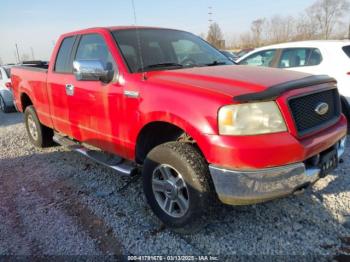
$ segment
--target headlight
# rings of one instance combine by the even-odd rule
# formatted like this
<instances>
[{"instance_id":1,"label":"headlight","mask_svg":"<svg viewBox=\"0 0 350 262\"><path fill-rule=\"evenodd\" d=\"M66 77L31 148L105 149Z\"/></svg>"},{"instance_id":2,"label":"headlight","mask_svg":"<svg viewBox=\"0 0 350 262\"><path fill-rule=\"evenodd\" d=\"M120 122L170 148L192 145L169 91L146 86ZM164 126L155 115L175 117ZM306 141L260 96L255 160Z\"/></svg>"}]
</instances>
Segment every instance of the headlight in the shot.
<instances>
[{"instance_id":1,"label":"headlight","mask_svg":"<svg viewBox=\"0 0 350 262\"><path fill-rule=\"evenodd\" d=\"M219 133L222 135L252 135L272 133L281 132L287 130L286 125L279 109L276 103L272 101L268 102L249 103L225 106L220 109L218 118L219 128Z\"/></svg>"}]
</instances>

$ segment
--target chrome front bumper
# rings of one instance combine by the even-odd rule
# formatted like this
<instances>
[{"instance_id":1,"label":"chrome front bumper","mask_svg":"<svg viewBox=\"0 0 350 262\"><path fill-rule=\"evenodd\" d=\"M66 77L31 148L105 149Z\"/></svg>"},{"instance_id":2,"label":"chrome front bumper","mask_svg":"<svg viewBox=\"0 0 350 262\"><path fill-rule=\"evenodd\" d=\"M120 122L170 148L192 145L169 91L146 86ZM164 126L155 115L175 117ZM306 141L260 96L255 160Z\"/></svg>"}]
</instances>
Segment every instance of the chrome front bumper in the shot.
<instances>
[{"instance_id":1,"label":"chrome front bumper","mask_svg":"<svg viewBox=\"0 0 350 262\"><path fill-rule=\"evenodd\" d=\"M318 167L306 167L304 163L297 163L290 165L265 169L249 171L238 171L230 170L210 165L209 167L216 191L221 202L232 205L246 205L263 202L289 195L298 190L306 186L315 182L319 179L322 170ZM345 148L346 138L344 138L336 144L338 159L343 155Z\"/></svg>"}]
</instances>

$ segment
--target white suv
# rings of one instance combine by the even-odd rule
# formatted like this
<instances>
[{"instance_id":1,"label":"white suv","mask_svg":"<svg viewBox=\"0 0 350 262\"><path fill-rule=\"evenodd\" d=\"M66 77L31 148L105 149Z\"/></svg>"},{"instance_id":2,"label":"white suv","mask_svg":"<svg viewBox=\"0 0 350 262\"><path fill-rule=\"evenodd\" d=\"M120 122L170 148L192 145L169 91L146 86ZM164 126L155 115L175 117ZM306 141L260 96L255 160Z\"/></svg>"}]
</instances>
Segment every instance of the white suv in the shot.
<instances>
[{"instance_id":1,"label":"white suv","mask_svg":"<svg viewBox=\"0 0 350 262\"><path fill-rule=\"evenodd\" d=\"M4 67L0 67L0 110L6 113L13 111L14 111L15 106L13 101L13 97L11 87L12 89L10 74L10 67L8 66L2 66Z\"/></svg>"},{"instance_id":2,"label":"white suv","mask_svg":"<svg viewBox=\"0 0 350 262\"><path fill-rule=\"evenodd\" d=\"M314 41L292 42L268 46L257 49L245 55L236 61L239 65L247 65L271 67L297 71L318 75L325 74L335 78L338 82L338 87L339 91L342 96L342 104L344 113L350 122L350 41L348 40L341 41L329 40L323 41Z\"/></svg>"}]
</instances>

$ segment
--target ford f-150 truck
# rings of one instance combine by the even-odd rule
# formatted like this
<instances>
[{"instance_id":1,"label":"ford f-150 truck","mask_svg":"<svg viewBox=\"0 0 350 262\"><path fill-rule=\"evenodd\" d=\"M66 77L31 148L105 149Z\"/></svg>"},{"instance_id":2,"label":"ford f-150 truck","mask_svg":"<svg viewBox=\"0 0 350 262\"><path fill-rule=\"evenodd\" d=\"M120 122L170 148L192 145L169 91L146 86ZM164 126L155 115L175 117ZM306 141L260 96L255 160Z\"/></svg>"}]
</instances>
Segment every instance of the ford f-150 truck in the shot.
<instances>
[{"instance_id":1,"label":"ford f-150 truck","mask_svg":"<svg viewBox=\"0 0 350 262\"><path fill-rule=\"evenodd\" d=\"M188 230L196 228L204 214L217 199L226 204L243 205L262 202L282 197L301 190L333 170L344 152L347 127L346 119L341 113L341 105L335 80L327 76L316 76L282 70L235 65L216 49L197 36L180 30L140 27L113 27L88 29L62 35L53 52L50 63L29 67L13 67L12 78L16 106L25 116L25 123L29 138L34 145L41 147L50 145L54 142L68 147L125 175L142 174L144 194L152 210L164 224L174 229Z\"/></svg>"}]
</instances>

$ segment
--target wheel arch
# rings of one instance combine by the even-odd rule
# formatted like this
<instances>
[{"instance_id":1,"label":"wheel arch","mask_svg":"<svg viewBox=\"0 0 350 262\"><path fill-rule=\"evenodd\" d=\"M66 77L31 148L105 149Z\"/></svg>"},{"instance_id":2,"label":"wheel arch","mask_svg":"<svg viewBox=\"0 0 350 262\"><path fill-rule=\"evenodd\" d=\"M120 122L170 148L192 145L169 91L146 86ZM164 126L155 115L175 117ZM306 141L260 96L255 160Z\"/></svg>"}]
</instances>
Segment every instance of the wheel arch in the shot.
<instances>
[{"instance_id":1,"label":"wheel arch","mask_svg":"<svg viewBox=\"0 0 350 262\"><path fill-rule=\"evenodd\" d=\"M30 97L26 92L22 92L20 95L20 106L19 110L22 112L24 112L27 107L31 105L35 105L33 104L33 100Z\"/></svg>"},{"instance_id":2,"label":"wheel arch","mask_svg":"<svg viewBox=\"0 0 350 262\"><path fill-rule=\"evenodd\" d=\"M192 143L199 151L203 156L203 153L199 145L197 140L200 137L197 131L187 125L181 124L178 122L176 123L164 120L159 120L155 121L151 121L145 124L140 130L137 136L135 148L135 158L136 162L142 164L148 153L155 147L166 142L177 141Z\"/></svg>"}]
</instances>

